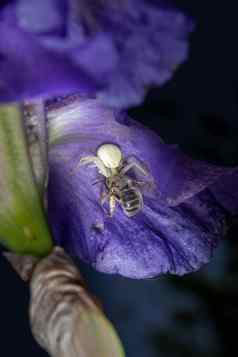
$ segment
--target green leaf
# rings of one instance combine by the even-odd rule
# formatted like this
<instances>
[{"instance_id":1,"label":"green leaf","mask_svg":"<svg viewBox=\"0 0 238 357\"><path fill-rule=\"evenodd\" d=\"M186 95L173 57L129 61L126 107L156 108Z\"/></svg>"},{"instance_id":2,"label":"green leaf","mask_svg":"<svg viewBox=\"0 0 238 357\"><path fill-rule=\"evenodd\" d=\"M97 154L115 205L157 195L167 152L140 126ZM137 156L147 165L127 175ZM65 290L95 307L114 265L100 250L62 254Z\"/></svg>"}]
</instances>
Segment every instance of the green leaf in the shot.
<instances>
[{"instance_id":1,"label":"green leaf","mask_svg":"<svg viewBox=\"0 0 238 357\"><path fill-rule=\"evenodd\" d=\"M52 242L51 237L44 213L42 201L38 190L33 172L26 142L26 137L21 110L18 106L10 106L6 105L0 107L0 242L7 248L18 254L41 256L47 255L52 250Z\"/></svg>"}]
</instances>

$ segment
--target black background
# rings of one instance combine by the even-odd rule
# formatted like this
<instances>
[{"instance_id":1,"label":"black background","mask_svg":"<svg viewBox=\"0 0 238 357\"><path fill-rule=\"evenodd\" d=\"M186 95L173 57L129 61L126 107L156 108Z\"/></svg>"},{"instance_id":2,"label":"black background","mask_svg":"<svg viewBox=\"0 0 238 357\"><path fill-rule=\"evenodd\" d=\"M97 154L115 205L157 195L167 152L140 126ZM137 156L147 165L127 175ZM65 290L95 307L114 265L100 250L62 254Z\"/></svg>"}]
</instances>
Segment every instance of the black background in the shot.
<instances>
[{"instance_id":1,"label":"black background","mask_svg":"<svg viewBox=\"0 0 238 357\"><path fill-rule=\"evenodd\" d=\"M236 228L233 227L212 263L200 273L183 278L163 277L157 280L141 282L107 276L92 271L84 266L82 268L91 288L101 299L107 313L117 327L125 345L129 357L164 357L197 356L202 357L237 356L236 337L238 318L237 280L238 270L235 253L238 249L236 239ZM191 47L189 60L177 71L172 81L160 89L154 89L150 91L143 106L129 110L131 116L141 121L158 132L166 142L179 144L191 156L224 165L238 165L238 119L238 76L237 11L235 1L189 1L177 1L177 5L185 10L195 18L198 27L191 37ZM201 322L194 312L185 312L179 317L186 328L183 333L187 334L188 340L184 342L181 334L176 335L176 331L164 330L152 324L145 333L145 342L136 338L133 329L141 320L133 312L138 305L137 312L146 315L149 304L143 304L143 294L148 294L148 288L153 295L158 294L158 302L163 309L160 299L161 294L175 304L175 292L181 292L182 296L188 292L195 298L202 299L204 308L203 312L208 315L213 327L206 327L215 330L218 349L200 352L193 342L191 325L198 326ZM48 355L40 349L31 336L28 320L28 288L13 271L7 262L1 256L0 263L1 292L0 297L0 329L1 343L0 356L13 356L18 355L40 357ZM153 346L154 355L145 351L148 346ZM208 279L211 270L217 272L212 275L219 278ZM203 344L209 344L209 332ZM160 315L160 311L155 309L154 314ZM122 298L120 304L117 300L120 294ZM151 314L151 308L148 312L148 322ZM224 257L229 261L223 265ZM130 299L124 299L127 293Z\"/></svg>"},{"instance_id":2,"label":"black background","mask_svg":"<svg viewBox=\"0 0 238 357\"><path fill-rule=\"evenodd\" d=\"M235 1L187 1L177 1L178 6L192 15L196 22L196 30L191 37L191 46L189 59L176 73L172 80L160 89L151 90L143 107L130 110L132 116L142 121L155 130L164 138L166 142L179 143L183 150L195 157L220 164L233 165L238 165L238 119L238 72L237 68L238 56L237 36L238 32L237 21L237 11Z\"/></svg>"}]
</instances>

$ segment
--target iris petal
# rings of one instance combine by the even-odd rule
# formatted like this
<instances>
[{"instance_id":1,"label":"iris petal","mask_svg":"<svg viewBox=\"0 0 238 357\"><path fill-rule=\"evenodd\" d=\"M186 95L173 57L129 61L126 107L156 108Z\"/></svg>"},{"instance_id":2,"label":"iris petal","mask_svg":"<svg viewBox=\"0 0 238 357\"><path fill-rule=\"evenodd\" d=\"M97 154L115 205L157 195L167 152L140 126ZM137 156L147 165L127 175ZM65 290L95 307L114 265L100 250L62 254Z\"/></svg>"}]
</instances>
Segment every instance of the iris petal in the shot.
<instances>
[{"instance_id":1,"label":"iris petal","mask_svg":"<svg viewBox=\"0 0 238 357\"><path fill-rule=\"evenodd\" d=\"M100 271L119 274L134 278L149 278L168 272L181 275L196 270L210 259L217 242L224 232L225 212L206 187L231 169L220 168L198 161L193 161L176 148L163 144L160 138L150 130L136 123L120 113L106 108L95 100L83 100L76 97L63 104L56 104L48 110L50 141L50 176L48 196L49 204L49 218L57 243L63 246L73 255L77 255ZM97 169L89 166L76 167L81 157L95 154L98 146L107 142L119 145L124 156L134 155L148 167L154 180L155 186L152 192L144 192L144 208L135 216L129 219L118 206L113 217L108 217L106 209L101 206L99 200L103 177L98 173Z\"/></svg>"},{"instance_id":2,"label":"iris petal","mask_svg":"<svg viewBox=\"0 0 238 357\"><path fill-rule=\"evenodd\" d=\"M5 38L4 42L0 40L0 72L1 76L0 83L0 101L5 102L28 99L34 97L48 97L50 93L66 94L78 90L78 83L81 83L80 89L83 94L88 94L91 90L92 86L92 82L84 71L78 68L69 61L69 59L60 57L46 49L36 43L34 37L30 34L19 31L4 23L0 23L0 30L1 38Z\"/></svg>"},{"instance_id":3,"label":"iris petal","mask_svg":"<svg viewBox=\"0 0 238 357\"><path fill-rule=\"evenodd\" d=\"M0 9L0 15L1 19L0 30L1 39L0 44L0 102L13 101L40 96L66 95L72 93L98 95L101 101L112 106L123 107L140 103L143 99L148 87L152 85L161 85L171 78L176 68L186 60L188 51L188 36L193 28L192 21L179 11L165 6L160 2L156 3L146 0L107 1L59 0L40 1L36 0L18 0L7 2L5 7Z\"/></svg>"}]
</instances>

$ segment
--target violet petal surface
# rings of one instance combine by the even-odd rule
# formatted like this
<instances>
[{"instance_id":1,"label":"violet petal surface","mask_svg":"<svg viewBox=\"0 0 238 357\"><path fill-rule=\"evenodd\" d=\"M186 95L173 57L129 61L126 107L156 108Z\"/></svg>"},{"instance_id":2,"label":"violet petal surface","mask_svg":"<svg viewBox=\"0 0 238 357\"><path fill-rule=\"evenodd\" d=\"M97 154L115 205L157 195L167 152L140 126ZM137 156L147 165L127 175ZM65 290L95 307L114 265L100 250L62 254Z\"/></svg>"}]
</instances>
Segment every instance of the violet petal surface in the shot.
<instances>
[{"instance_id":1,"label":"violet petal surface","mask_svg":"<svg viewBox=\"0 0 238 357\"><path fill-rule=\"evenodd\" d=\"M148 87L152 85L161 85L170 79L177 67L186 60L188 51L188 36L194 27L192 21L180 11L168 6L166 1L134 0L109 1L93 0L47 0L42 1L34 0L16 0L6 2L5 6L0 8L0 78L0 102L16 101L36 97L47 97L78 92L82 95L97 94L101 101L113 106L122 107L139 104L143 99Z\"/></svg>"},{"instance_id":2,"label":"violet petal surface","mask_svg":"<svg viewBox=\"0 0 238 357\"><path fill-rule=\"evenodd\" d=\"M48 112L48 118L50 138L50 175L48 195L49 207L49 218L57 243L63 246L70 254L78 256L100 271L119 274L133 278L150 278L168 272L181 275L196 270L209 261L219 239L223 236L226 213L216 200L207 187L225 173L229 174L233 169L219 167L190 159L177 148L165 145L154 132L136 123L117 111L108 109L95 100L85 100L76 97L64 104L56 103ZM133 155L148 167L154 180L155 186L152 192L144 192L144 209L132 218L128 218L118 205L114 217L109 217L99 202L101 183L94 183L102 178L95 167L89 166L75 168L81 157L95 154L98 146L103 143L113 143L119 145L125 157Z\"/></svg>"}]
</instances>

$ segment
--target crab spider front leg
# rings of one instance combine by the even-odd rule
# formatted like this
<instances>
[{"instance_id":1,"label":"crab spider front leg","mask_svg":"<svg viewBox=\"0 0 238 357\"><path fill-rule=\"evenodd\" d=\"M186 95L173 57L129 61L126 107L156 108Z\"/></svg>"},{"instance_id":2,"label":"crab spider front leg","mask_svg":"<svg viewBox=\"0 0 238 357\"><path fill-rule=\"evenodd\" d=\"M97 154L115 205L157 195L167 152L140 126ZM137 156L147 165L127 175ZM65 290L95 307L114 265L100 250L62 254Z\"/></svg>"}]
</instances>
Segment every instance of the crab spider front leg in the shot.
<instances>
[{"instance_id":1,"label":"crab spider front leg","mask_svg":"<svg viewBox=\"0 0 238 357\"><path fill-rule=\"evenodd\" d=\"M131 169L135 169L140 173L145 176L147 176L149 175L149 171L134 157L132 156L127 159L127 163L126 166L124 166L120 172L121 175L123 175Z\"/></svg>"},{"instance_id":2,"label":"crab spider front leg","mask_svg":"<svg viewBox=\"0 0 238 357\"><path fill-rule=\"evenodd\" d=\"M84 156L86 157L82 157L79 162L76 166L75 169L76 170L80 167L84 165L88 165L92 164L98 168L99 173L106 177L110 177L111 173L110 171L97 156Z\"/></svg>"}]
</instances>

